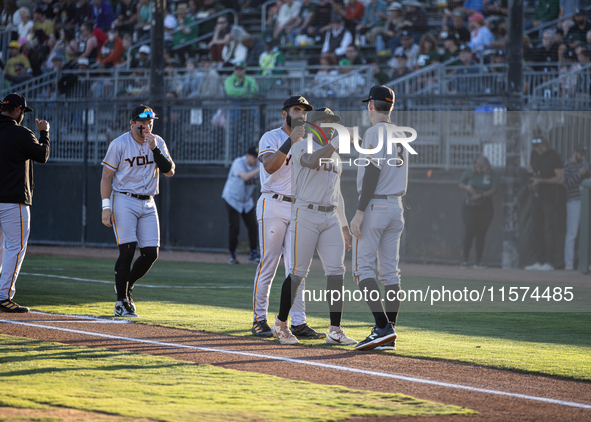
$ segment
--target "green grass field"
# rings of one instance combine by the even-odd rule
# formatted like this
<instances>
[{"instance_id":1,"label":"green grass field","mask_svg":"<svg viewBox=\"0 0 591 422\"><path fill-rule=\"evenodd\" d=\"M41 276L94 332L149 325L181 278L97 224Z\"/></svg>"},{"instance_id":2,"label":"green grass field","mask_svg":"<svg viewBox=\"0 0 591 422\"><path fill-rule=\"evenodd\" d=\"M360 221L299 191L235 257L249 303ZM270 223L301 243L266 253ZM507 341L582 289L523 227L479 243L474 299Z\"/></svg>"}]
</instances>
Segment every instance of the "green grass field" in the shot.
<instances>
[{"instance_id":1,"label":"green grass field","mask_svg":"<svg viewBox=\"0 0 591 422\"><path fill-rule=\"evenodd\" d=\"M398 322L397 355L429 359L441 359L472 363L491 367L560 377L568 379L591 381L591 313L554 313L550 312L524 313L476 313L452 312L430 313L405 313L403 306ZM157 262L149 273L138 282L134 295L141 323L241 336L251 335L252 307L252 284L255 268L251 266L235 266L212 264ZM109 281L113 280L114 260L62 258L27 256L22 269L23 273L47 275L41 276L21 274L17 286L17 302L41 311L68 314L84 314L96 316L113 316L114 296L111 284L55 278L48 275ZM368 312L348 312L346 308L342 325L351 337L361 340L369 334L373 319ZM325 330L328 324L327 312L308 312L308 323L315 328ZM274 315L278 308L280 287L283 277L278 275L271 294L269 315ZM441 283L442 280L407 276L404 280L404 287ZM323 284L323 275L313 270L309 277L310 284ZM301 342L317 347L328 347L323 340ZM448 286L454 280L443 280ZM215 288L227 285L234 288Z\"/></svg>"},{"instance_id":2,"label":"green grass field","mask_svg":"<svg viewBox=\"0 0 591 422\"><path fill-rule=\"evenodd\" d=\"M124 420L185 421L260 421L301 420L318 421L339 420L357 416L362 417L406 415L433 415L474 413L470 410L429 402L398 394L387 394L288 380L276 377L178 361L168 358L106 350L85 348L0 335L0 374L2 378L2 392L0 406L34 409L63 408L83 410L97 415L104 414L120 417ZM0 421L6 420L0 412Z\"/></svg>"}]
</instances>

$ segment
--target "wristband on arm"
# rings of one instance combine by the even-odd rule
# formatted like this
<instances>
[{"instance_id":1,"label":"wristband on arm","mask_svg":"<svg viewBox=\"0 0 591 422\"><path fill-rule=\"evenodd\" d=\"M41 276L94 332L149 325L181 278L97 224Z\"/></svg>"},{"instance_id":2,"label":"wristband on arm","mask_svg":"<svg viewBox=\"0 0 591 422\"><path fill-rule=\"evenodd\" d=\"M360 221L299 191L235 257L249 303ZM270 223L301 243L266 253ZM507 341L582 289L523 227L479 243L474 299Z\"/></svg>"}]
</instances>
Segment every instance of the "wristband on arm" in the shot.
<instances>
[{"instance_id":1,"label":"wristband on arm","mask_svg":"<svg viewBox=\"0 0 591 422\"><path fill-rule=\"evenodd\" d=\"M172 164L171 160L167 158L163 155L161 149L160 151L159 147L155 147L152 151L153 152L154 160L159 169L164 173L168 173L172 168Z\"/></svg>"},{"instance_id":2,"label":"wristband on arm","mask_svg":"<svg viewBox=\"0 0 591 422\"><path fill-rule=\"evenodd\" d=\"M288 154L290 150L293 143L293 141L288 137L281 147L280 146L279 151L286 155Z\"/></svg>"}]
</instances>

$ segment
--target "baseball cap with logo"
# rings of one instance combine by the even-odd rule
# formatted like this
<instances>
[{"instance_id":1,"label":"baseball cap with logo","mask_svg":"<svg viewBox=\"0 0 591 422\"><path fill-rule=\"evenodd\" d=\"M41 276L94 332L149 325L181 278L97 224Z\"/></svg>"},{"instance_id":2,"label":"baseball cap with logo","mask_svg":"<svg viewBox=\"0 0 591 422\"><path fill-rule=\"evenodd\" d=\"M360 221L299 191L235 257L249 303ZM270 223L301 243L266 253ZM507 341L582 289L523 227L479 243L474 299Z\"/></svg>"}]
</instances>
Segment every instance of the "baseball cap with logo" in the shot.
<instances>
[{"instance_id":1,"label":"baseball cap with logo","mask_svg":"<svg viewBox=\"0 0 591 422\"><path fill-rule=\"evenodd\" d=\"M283 109L296 105L300 105L305 107L307 111L311 111L314 109L313 108L309 103L306 98L301 95L296 95L289 97L283 104Z\"/></svg>"},{"instance_id":2,"label":"baseball cap with logo","mask_svg":"<svg viewBox=\"0 0 591 422\"><path fill-rule=\"evenodd\" d=\"M361 101L364 102L368 102L373 100L382 101L393 103L395 99L395 95L392 89L383 85L381 86L375 86L371 88L368 99Z\"/></svg>"},{"instance_id":3,"label":"baseball cap with logo","mask_svg":"<svg viewBox=\"0 0 591 422\"><path fill-rule=\"evenodd\" d=\"M321 107L308 115L308 121L313 122L322 118L326 118L330 122L335 123L340 121L341 119L339 116L335 115L333 111L326 107Z\"/></svg>"},{"instance_id":4,"label":"baseball cap with logo","mask_svg":"<svg viewBox=\"0 0 591 422\"><path fill-rule=\"evenodd\" d=\"M9 43L9 48L15 48L19 49L20 47L20 45L18 41L14 40Z\"/></svg>"},{"instance_id":5,"label":"baseball cap with logo","mask_svg":"<svg viewBox=\"0 0 591 422\"><path fill-rule=\"evenodd\" d=\"M576 15L585 15L587 14L585 10L581 8L577 8L579 7L575 8L574 13Z\"/></svg>"},{"instance_id":6,"label":"baseball cap with logo","mask_svg":"<svg viewBox=\"0 0 591 422\"><path fill-rule=\"evenodd\" d=\"M150 54L151 50L149 46L147 45L142 45L139 49L139 53Z\"/></svg>"},{"instance_id":7,"label":"baseball cap with logo","mask_svg":"<svg viewBox=\"0 0 591 422\"><path fill-rule=\"evenodd\" d=\"M34 111L32 109L27 107L26 99L21 95L16 93L12 93L4 97L2 104L5 105L11 105L22 106L25 111L26 112L30 112Z\"/></svg>"},{"instance_id":8,"label":"baseball cap with logo","mask_svg":"<svg viewBox=\"0 0 591 422\"><path fill-rule=\"evenodd\" d=\"M471 48L467 45L463 45L459 47L460 51L472 52Z\"/></svg>"},{"instance_id":9,"label":"baseball cap with logo","mask_svg":"<svg viewBox=\"0 0 591 422\"><path fill-rule=\"evenodd\" d=\"M258 147L249 147L246 153L247 154L252 155L250 156L257 157L258 155Z\"/></svg>"},{"instance_id":10,"label":"baseball cap with logo","mask_svg":"<svg viewBox=\"0 0 591 422\"><path fill-rule=\"evenodd\" d=\"M131 117L132 115L131 120L136 121L141 121L154 119L158 119L155 114L153 110L149 107L142 104L136 107L132 110Z\"/></svg>"},{"instance_id":11,"label":"baseball cap with logo","mask_svg":"<svg viewBox=\"0 0 591 422\"><path fill-rule=\"evenodd\" d=\"M234 66L236 68L240 67L241 68L246 68L247 66L246 62L240 60L236 62Z\"/></svg>"},{"instance_id":12,"label":"baseball cap with logo","mask_svg":"<svg viewBox=\"0 0 591 422\"><path fill-rule=\"evenodd\" d=\"M79 65L89 66L89 59L84 57L77 59L78 66Z\"/></svg>"}]
</instances>

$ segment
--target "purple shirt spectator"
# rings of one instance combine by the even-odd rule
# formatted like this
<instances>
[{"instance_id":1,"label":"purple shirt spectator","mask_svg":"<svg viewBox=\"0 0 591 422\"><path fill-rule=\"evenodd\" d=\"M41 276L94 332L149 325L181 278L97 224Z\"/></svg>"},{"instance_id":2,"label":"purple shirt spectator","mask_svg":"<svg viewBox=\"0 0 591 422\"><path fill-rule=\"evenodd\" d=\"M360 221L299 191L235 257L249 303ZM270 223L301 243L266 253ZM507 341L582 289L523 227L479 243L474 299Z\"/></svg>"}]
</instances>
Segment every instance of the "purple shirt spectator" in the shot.
<instances>
[{"instance_id":1,"label":"purple shirt spectator","mask_svg":"<svg viewBox=\"0 0 591 422\"><path fill-rule=\"evenodd\" d=\"M97 27L101 28L104 32L108 32L114 19L114 13L112 5L106 0L92 0L92 13L91 18L95 23Z\"/></svg>"}]
</instances>

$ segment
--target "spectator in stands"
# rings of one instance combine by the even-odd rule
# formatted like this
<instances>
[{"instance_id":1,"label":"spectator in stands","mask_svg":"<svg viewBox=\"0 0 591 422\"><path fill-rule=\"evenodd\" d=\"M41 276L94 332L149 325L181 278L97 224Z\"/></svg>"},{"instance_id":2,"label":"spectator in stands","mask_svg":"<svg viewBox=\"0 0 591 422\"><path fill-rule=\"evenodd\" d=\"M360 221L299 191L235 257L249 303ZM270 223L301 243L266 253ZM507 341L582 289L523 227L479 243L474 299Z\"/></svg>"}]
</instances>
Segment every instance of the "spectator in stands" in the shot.
<instances>
[{"instance_id":1,"label":"spectator in stands","mask_svg":"<svg viewBox=\"0 0 591 422\"><path fill-rule=\"evenodd\" d=\"M99 63L99 67L104 68L111 68L116 65L122 60L123 52L124 52L123 41L119 34L119 30L115 27L114 27L109 30L108 35L108 42L102 46L99 55L98 59Z\"/></svg>"},{"instance_id":2,"label":"spectator in stands","mask_svg":"<svg viewBox=\"0 0 591 422\"><path fill-rule=\"evenodd\" d=\"M456 39L455 34L450 34L446 32L440 33L440 37L443 41L444 49L444 53L441 55L440 60L442 62L446 62L453 58L458 58L460 53L459 47L458 47Z\"/></svg>"},{"instance_id":3,"label":"spectator in stands","mask_svg":"<svg viewBox=\"0 0 591 422\"><path fill-rule=\"evenodd\" d=\"M34 40L33 47L29 49L29 53L28 57L31 64L32 71L34 76L38 76L42 73L41 68L42 64L46 61L49 56L51 50L48 44L49 39L43 30L39 29L34 31Z\"/></svg>"},{"instance_id":4,"label":"spectator in stands","mask_svg":"<svg viewBox=\"0 0 591 422\"><path fill-rule=\"evenodd\" d=\"M472 54L470 47L466 45L462 45L460 48L460 63L463 67L455 70L455 75L458 75L456 82L455 92L459 94L477 94L482 93L482 81L483 80L468 76L461 77L464 75L476 74L480 73L480 68L474 60Z\"/></svg>"},{"instance_id":5,"label":"spectator in stands","mask_svg":"<svg viewBox=\"0 0 591 422\"><path fill-rule=\"evenodd\" d=\"M16 68L16 64L19 63L23 65L27 71L32 68L27 57L20 52L20 47L18 41L11 41L9 44L9 58L6 62L4 69L5 75L17 76Z\"/></svg>"},{"instance_id":6,"label":"spectator in stands","mask_svg":"<svg viewBox=\"0 0 591 422\"><path fill-rule=\"evenodd\" d=\"M188 59L185 64L187 71L183 76L182 81L182 96L185 98L194 98L199 97L200 93L201 86L203 81L203 75L201 71L197 69L195 61L192 59Z\"/></svg>"},{"instance_id":7,"label":"spectator in stands","mask_svg":"<svg viewBox=\"0 0 591 422\"><path fill-rule=\"evenodd\" d=\"M412 72L408 65L408 61L407 57L404 53L398 52L400 53L395 54L395 67L392 68L390 74L390 80L394 80L404 76Z\"/></svg>"},{"instance_id":8,"label":"spectator in stands","mask_svg":"<svg viewBox=\"0 0 591 422\"><path fill-rule=\"evenodd\" d=\"M346 52L347 47L352 44L353 38L350 32L345 28L344 19L341 15L337 15L334 22L332 24L332 28L326 32L324 43L321 52L323 54L333 52L338 57L342 57ZM336 57L335 62L336 64Z\"/></svg>"},{"instance_id":9,"label":"spectator in stands","mask_svg":"<svg viewBox=\"0 0 591 422\"><path fill-rule=\"evenodd\" d=\"M532 192L531 215L533 228L532 243L537 261L532 265L524 267L526 270L553 271L558 259L556 248L558 239L557 232L559 193L559 187L563 182L564 165L558 153L552 149L544 135L539 135L531 140L532 148L529 171L531 175L529 188Z\"/></svg>"},{"instance_id":10,"label":"spectator in stands","mask_svg":"<svg viewBox=\"0 0 591 422\"><path fill-rule=\"evenodd\" d=\"M297 45L296 40L297 37L303 35L307 35L308 31L308 27L312 24L317 8L317 5L310 0L303 0L299 16L293 23L291 26L293 29L289 29L287 30L289 42L293 45Z\"/></svg>"},{"instance_id":11,"label":"spectator in stands","mask_svg":"<svg viewBox=\"0 0 591 422\"><path fill-rule=\"evenodd\" d=\"M495 39L489 43L489 48L496 50L504 49L506 44L508 40L508 32L507 21L502 18L496 18L489 21L489 28Z\"/></svg>"},{"instance_id":12,"label":"spectator in stands","mask_svg":"<svg viewBox=\"0 0 591 422\"><path fill-rule=\"evenodd\" d=\"M404 30L401 33L401 45L394 52L395 57L401 54L406 55L408 62L407 64L410 69L414 68L417 63L417 60L419 52L419 46L415 42L414 38L408 31Z\"/></svg>"},{"instance_id":13,"label":"spectator in stands","mask_svg":"<svg viewBox=\"0 0 591 422\"><path fill-rule=\"evenodd\" d=\"M221 11L225 9L221 2L214 0L202 0L202 4L196 16L194 15L193 17L198 20L203 19ZM217 21L213 19L206 21L199 25L199 30L201 34L207 34L215 32L217 23Z\"/></svg>"},{"instance_id":14,"label":"spectator in stands","mask_svg":"<svg viewBox=\"0 0 591 422\"><path fill-rule=\"evenodd\" d=\"M220 65L223 63L223 59L222 52L223 48L229 44L231 40L231 34L230 36L231 26L228 22L228 18L225 16L220 16L217 18L217 22L212 40L209 42L208 47L209 48L212 60L216 64Z\"/></svg>"},{"instance_id":15,"label":"spectator in stands","mask_svg":"<svg viewBox=\"0 0 591 422\"><path fill-rule=\"evenodd\" d=\"M422 36L419 46L419 52L418 54L416 68L421 68L439 62L439 54L437 50L437 42L435 38L431 33L427 33Z\"/></svg>"},{"instance_id":16,"label":"spectator in stands","mask_svg":"<svg viewBox=\"0 0 591 422\"><path fill-rule=\"evenodd\" d=\"M556 28L554 32L555 32L555 42L558 43L563 42L564 38L564 30L561 28Z\"/></svg>"},{"instance_id":17,"label":"spectator in stands","mask_svg":"<svg viewBox=\"0 0 591 422\"><path fill-rule=\"evenodd\" d=\"M428 22L427 15L421 4L418 0L405 0L401 3L406 7L406 13L403 21L400 26L401 29L409 32L414 38L415 42L419 42L422 35L428 31Z\"/></svg>"},{"instance_id":18,"label":"spectator in stands","mask_svg":"<svg viewBox=\"0 0 591 422\"><path fill-rule=\"evenodd\" d=\"M121 35L132 34L134 27L137 22L137 4L132 0L121 0L117 5L115 12L115 20L112 25L113 25L119 29Z\"/></svg>"},{"instance_id":19,"label":"spectator in stands","mask_svg":"<svg viewBox=\"0 0 591 422\"><path fill-rule=\"evenodd\" d=\"M490 63L494 65L500 65L505 63L506 62L505 57L506 59L504 50L493 50L490 54ZM503 70L503 68L497 67L496 67L492 70L499 72Z\"/></svg>"},{"instance_id":20,"label":"spectator in stands","mask_svg":"<svg viewBox=\"0 0 591 422\"><path fill-rule=\"evenodd\" d=\"M164 26L164 37L165 45L170 45L173 40L173 36L172 32L177 28L178 22L176 18L172 12L171 13L170 7L166 6L165 11L166 13L163 24Z\"/></svg>"},{"instance_id":21,"label":"spectator in stands","mask_svg":"<svg viewBox=\"0 0 591 422\"><path fill-rule=\"evenodd\" d=\"M228 45L223 49L222 54L224 63L228 66L233 66L233 64L239 61L246 61L248 53L248 49L241 42L242 38L249 36L248 32L243 28L236 24L231 25L230 34L230 41Z\"/></svg>"},{"instance_id":22,"label":"spectator in stands","mask_svg":"<svg viewBox=\"0 0 591 422\"><path fill-rule=\"evenodd\" d=\"M577 144L574 153L569 160L566 160L564 164L564 186L566 190L566 197L567 223L564 252L565 270L570 271L574 270L575 247L575 242L578 234L581 215L581 184L583 180L591 175L590 165L587 160L587 156L589 149L587 145L583 144Z\"/></svg>"},{"instance_id":23,"label":"spectator in stands","mask_svg":"<svg viewBox=\"0 0 591 422\"><path fill-rule=\"evenodd\" d=\"M16 2L13 0L8 0L4 2L0 16L0 26L11 28L17 27L20 22L18 22L17 6ZM15 14L17 17L15 20Z\"/></svg>"},{"instance_id":24,"label":"spectator in stands","mask_svg":"<svg viewBox=\"0 0 591 422\"><path fill-rule=\"evenodd\" d=\"M97 27L101 28L103 32L107 32L111 27L111 25L114 20L114 13L112 5L110 4L108 0L92 0L92 11L91 18L95 23Z\"/></svg>"},{"instance_id":25,"label":"spectator in stands","mask_svg":"<svg viewBox=\"0 0 591 422\"><path fill-rule=\"evenodd\" d=\"M586 11L583 9L575 8L575 14L573 19L568 19L563 22L562 27L564 31L566 36L573 36L573 40L585 42L587 37L587 33L591 30L591 22L588 20Z\"/></svg>"},{"instance_id":26,"label":"spectator in stands","mask_svg":"<svg viewBox=\"0 0 591 422\"><path fill-rule=\"evenodd\" d=\"M171 63L167 63L164 68L164 86L166 92L175 92L179 95L182 91L183 87L183 79L181 75L177 72L175 66Z\"/></svg>"},{"instance_id":27,"label":"spectator in stands","mask_svg":"<svg viewBox=\"0 0 591 422\"><path fill-rule=\"evenodd\" d=\"M465 171L461 177L459 187L466 192L462 209L462 213L465 231L463 243L463 257L462 268L468 268L469 257L473 242L475 238L476 258L474 269L484 269L482 261L486 234L493 217L494 211L492 198L498 190L499 184L499 178L497 174L491 167L489 160L485 156L481 155L474 160L472 168Z\"/></svg>"},{"instance_id":28,"label":"spectator in stands","mask_svg":"<svg viewBox=\"0 0 591 422\"><path fill-rule=\"evenodd\" d=\"M332 53L321 54L319 60L321 68L315 75L311 86L317 87L314 92L318 97L326 97L334 95L333 87L330 84L338 78L339 73L337 67L337 62L335 57Z\"/></svg>"},{"instance_id":29,"label":"spectator in stands","mask_svg":"<svg viewBox=\"0 0 591 422\"><path fill-rule=\"evenodd\" d=\"M374 80L377 85L383 85L390 81L391 80L388 74L378 65L377 60L370 64L372 64L373 70Z\"/></svg>"},{"instance_id":30,"label":"spectator in stands","mask_svg":"<svg viewBox=\"0 0 591 422\"><path fill-rule=\"evenodd\" d=\"M478 51L482 51L488 48L491 42L494 41L494 37L490 30L484 21L484 17L481 13L476 13L468 18L469 24L469 28L471 32L471 39L469 45L472 50Z\"/></svg>"},{"instance_id":31,"label":"spectator in stands","mask_svg":"<svg viewBox=\"0 0 591 422\"><path fill-rule=\"evenodd\" d=\"M567 50L568 52L569 48L569 47L568 43L564 42L561 42L557 47L557 55L559 64L564 62L564 56Z\"/></svg>"},{"instance_id":32,"label":"spectator in stands","mask_svg":"<svg viewBox=\"0 0 591 422\"><path fill-rule=\"evenodd\" d=\"M271 37L267 37L265 44L265 49L263 53L259 56L259 61L257 64L263 71L260 73L264 76L273 73L275 74L277 69L285 66L285 59L283 54L277 46L275 41Z\"/></svg>"},{"instance_id":33,"label":"spectator in stands","mask_svg":"<svg viewBox=\"0 0 591 422\"><path fill-rule=\"evenodd\" d=\"M142 45L139 49L138 57L133 58L130 67L131 69L141 68L150 69L150 56L151 50L150 46L146 45Z\"/></svg>"},{"instance_id":34,"label":"spectator in stands","mask_svg":"<svg viewBox=\"0 0 591 422\"><path fill-rule=\"evenodd\" d=\"M312 20L308 26L306 31L307 35L315 40L315 42L321 42L324 35L326 31L330 29L331 17L333 11L333 7L330 0L319 0L314 13Z\"/></svg>"},{"instance_id":35,"label":"spectator in stands","mask_svg":"<svg viewBox=\"0 0 591 422\"><path fill-rule=\"evenodd\" d=\"M265 51L265 43L257 36L246 35L241 39L241 43L248 49L246 61L247 63L247 67L255 67L259 65L259 61L261 56ZM268 38L272 41L271 37Z\"/></svg>"},{"instance_id":36,"label":"spectator in stands","mask_svg":"<svg viewBox=\"0 0 591 422\"><path fill-rule=\"evenodd\" d=\"M131 34L127 33L122 37L123 54L122 52L122 54L121 61L116 66L116 68L120 69L121 68L126 68L130 67L131 62L129 57L128 56L132 43L132 38Z\"/></svg>"},{"instance_id":37,"label":"spectator in stands","mask_svg":"<svg viewBox=\"0 0 591 422\"><path fill-rule=\"evenodd\" d=\"M6 80L11 82L11 86L21 83L33 78L33 75L26 70L25 66L21 63L15 63L14 68L16 75L12 75L5 73L4 77Z\"/></svg>"},{"instance_id":38,"label":"spectator in stands","mask_svg":"<svg viewBox=\"0 0 591 422\"><path fill-rule=\"evenodd\" d=\"M91 18L92 12L92 6L88 0L76 0L76 11L74 19L71 23L70 26L71 29L78 27Z\"/></svg>"},{"instance_id":39,"label":"spectator in stands","mask_svg":"<svg viewBox=\"0 0 591 422\"><path fill-rule=\"evenodd\" d=\"M362 65L367 64L367 62L364 58L359 55L359 51L358 47L353 44L348 46L346 51L345 58L349 60L352 65Z\"/></svg>"},{"instance_id":40,"label":"spectator in stands","mask_svg":"<svg viewBox=\"0 0 591 422\"><path fill-rule=\"evenodd\" d=\"M560 0L559 18L566 17L570 16L574 14L576 9L579 7L579 0Z\"/></svg>"},{"instance_id":41,"label":"spectator in stands","mask_svg":"<svg viewBox=\"0 0 591 422\"><path fill-rule=\"evenodd\" d=\"M177 6L176 12L177 16L177 24L175 29L179 29L180 31L175 33L172 40L172 45L176 47L186 42L193 40L199 36L199 30L197 25L190 26L196 21L194 17L189 15L189 10L186 3L182 3ZM191 46L186 46L182 51L187 51ZM227 19L224 15L224 17L221 16L217 19Z\"/></svg>"},{"instance_id":42,"label":"spectator in stands","mask_svg":"<svg viewBox=\"0 0 591 422\"><path fill-rule=\"evenodd\" d=\"M471 39L471 35L469 30L465 27L464 20L464 15L460 12L453 12L452 17L452 27L447 31L448 33L458 35L454 38L460 42L458 43L464 44L469 43Z\"/></svg>"},{"instance_id":43,"label":"spectator in stands","mask_svg":"<svg viewBox=\"0 0 591 422\"><path fill-rule=\"evenodd\" d=\"M47 9L38 7L34 11L34 18L33 31L40 29L44 31L48 37L55 37L53 22L47 18Z\"/></svg>"},{"instance_id":44,"label":"spectator in stands","mask_svg":"<svg viewBox=\"0 0 591 422\"><path fill-rule=\"evenodd\" d=\"M134 29L134 40L147 40L150 36L149 32L151 28L152 14L150 3L150 0L139 0L137 7L137 12L136 23Z\"/></svg>"},{"instance_id":45,"label":"spectator in stands","mask_svg":"<svg viewBox=\"0 0 591 422\"><path fill-rule=\"evenodd\" d=\"M508 0L483 0L483 12L486 16L490 16L507 17L508 15Z\"/></svg>"},{"instance_id":46,"label":"spectator in stands","mask_svg":"<svg viewBox=\"0 0 591 422\"><path fill-rule=\"evenodd\" d=\"M237 62L234 68L234 72L225 80L224 89L227 96L235 98L250 98L254 96L258 93L258 85L254 79L246 74L246 62Z\"/></svg>"},{"instance_id":47,"label":"spectator in stands","mask_svg":"<svg viewBox=\"0 0 591 422\"><path fill-rule=\"evenodd\" d=\"M30 13L27 8L22 7L18 11L21 22L17 27L18 37L18 41L25 39L29 41L33 40L32 39L33 29L34 24L30 17Z\"/></svg>"},{"instance_id":48,"label":"spectator in stands","mask_svg":"<svg viewBox=\"0 0 591 422\"><path fill-rule=\"evenodd\" d=\"M276 40L283 40L282 44L286 43L285 37L292 30L296 28L302 4L299 0L286 0L279 9L273 32L273 38Z\"/></svg>"},{"instance_id":49,"label":"spectator in stands","mask_svg":"<svg viewBox=\"0 0 591 422\"><path fill-rule=\"evenodd\" d=\"M544 62L549 64L558 62L558 46L555 41L555 35L554 31L550 30L545 30L543 33L541 45L535 48L532 53L532 57L534 62ZM543 70L546 66L539 66L534 69L538 70Z\"/></svg>"},{"instance_id":50,"label":"spectator in stands","mask_svg":"<svg viewBox=\"0 0 591 422\"><path fill-rule=\"evenodd\" d=\"M364 17L365 10L365 6L361 1L357 0L350 0L345 8L334 0L331 1L332 6L337 14L343 17L345 24L345 28L352 33L355 33L355 29Z\"/></svg>"},{"instance_id":51,"label":"spectator in stands","mask_svg":"<svg viewBox=\"0 0 591 422\"><path fill-rule=\"evenodd\" d=\"M339 73L341 76L332 86L335 95L340 98L346 98L351 96L360 95L364 92L365 84L365 80L358 72L354 72L354 69L350 60L346 58L342 58L339 62Z\"/></svg>"},{"instance_id":52,"label":"spectator in stands","mask_svg":"<svg viewBox=\"0 0 591 422\"><path fill-rule=\"evenodd\" d=\"M404 16L402 4L396 1L389 4L387 9L389 16L381 35L383 38L385 44L392 53L400 44L400 36L401 28L400 26L404 20Z\"/></svg>"},{"instance_id":53,"label":"spectator in stands","mask_svg":"<svg viewBox=\"0 0 591 422\"><path fill-rule=\"evenodd\" d=\"M561 98L571 98L576 95L578 80L578 76L576 73L581 67L576 61L576 55L573 49L567 49L565 52L562 60L564 65L560 66L560 75L566 75L561 84Z\"/></svg>"},{"instance_id":54,"label":"spectator in stands","mask_svg":"<svg viewBox=\"0 0 591 422\"><path fill-rule=\"evenodd\" d=\"M559 0L537 0L533 17L533 21L525 21L525 29L530 29L530 28L539 26L542 23L550 21L554 19L558 18L560 6L559 4Z\"/></svg>"},{"instance_id":55,"label":"spectator in stands","mask_svg":"<svg viewBox=\"0 0 591 422\"><path fill-rule=\"evenodd\" d=\"M375 44L376 36L382 32L388 17L386 9L387 9L388 5L385 0L370 0L365 9L364 16L356 27L355 30L356 35L365 36L367 40L370 44Z\"/></svg>"},{"instance_id":56,"label":"spectator in stands","mask_svg":"<svg viewBox=\"0 0 591 422\"><path fill-rule=\"evenodd\" d=\"M591 63L591 51L587 50L588 49L584 49L577 55L577 59L582 68L583 67L584 67ZM584 91L587 95L591 93L588 91ZM588 75L584 77L588 78Z\"/></svg>"},{"instance_id":57,"label":"spectator in stands","mask_svg":"<svg viewBox=\"0 0 591 422\"><path fill-rule=\"evenodd\" d=\"M200 92L202 98L216 98L222 94L222 88L219 74L214 68L212 62L208 60L207 55L200 56L199 65L199 69L203 75L203 81L201 85Z\"/></svg>"},{"instance_id":58,"label":"spectator in stands","mask_svg":"<svg viewBox=\"0 0 591 422\"><path fill-rule=\"evenodd\" d=\"M78 60L81 58L87 58L90 64L95 63L97 59L99 51L97 38L93 34L93 27L94 25L92 21L88 21L83 23L80 29L80 40L78 44L78 51L80 54Z\"/></svg>"}]
</instances>

